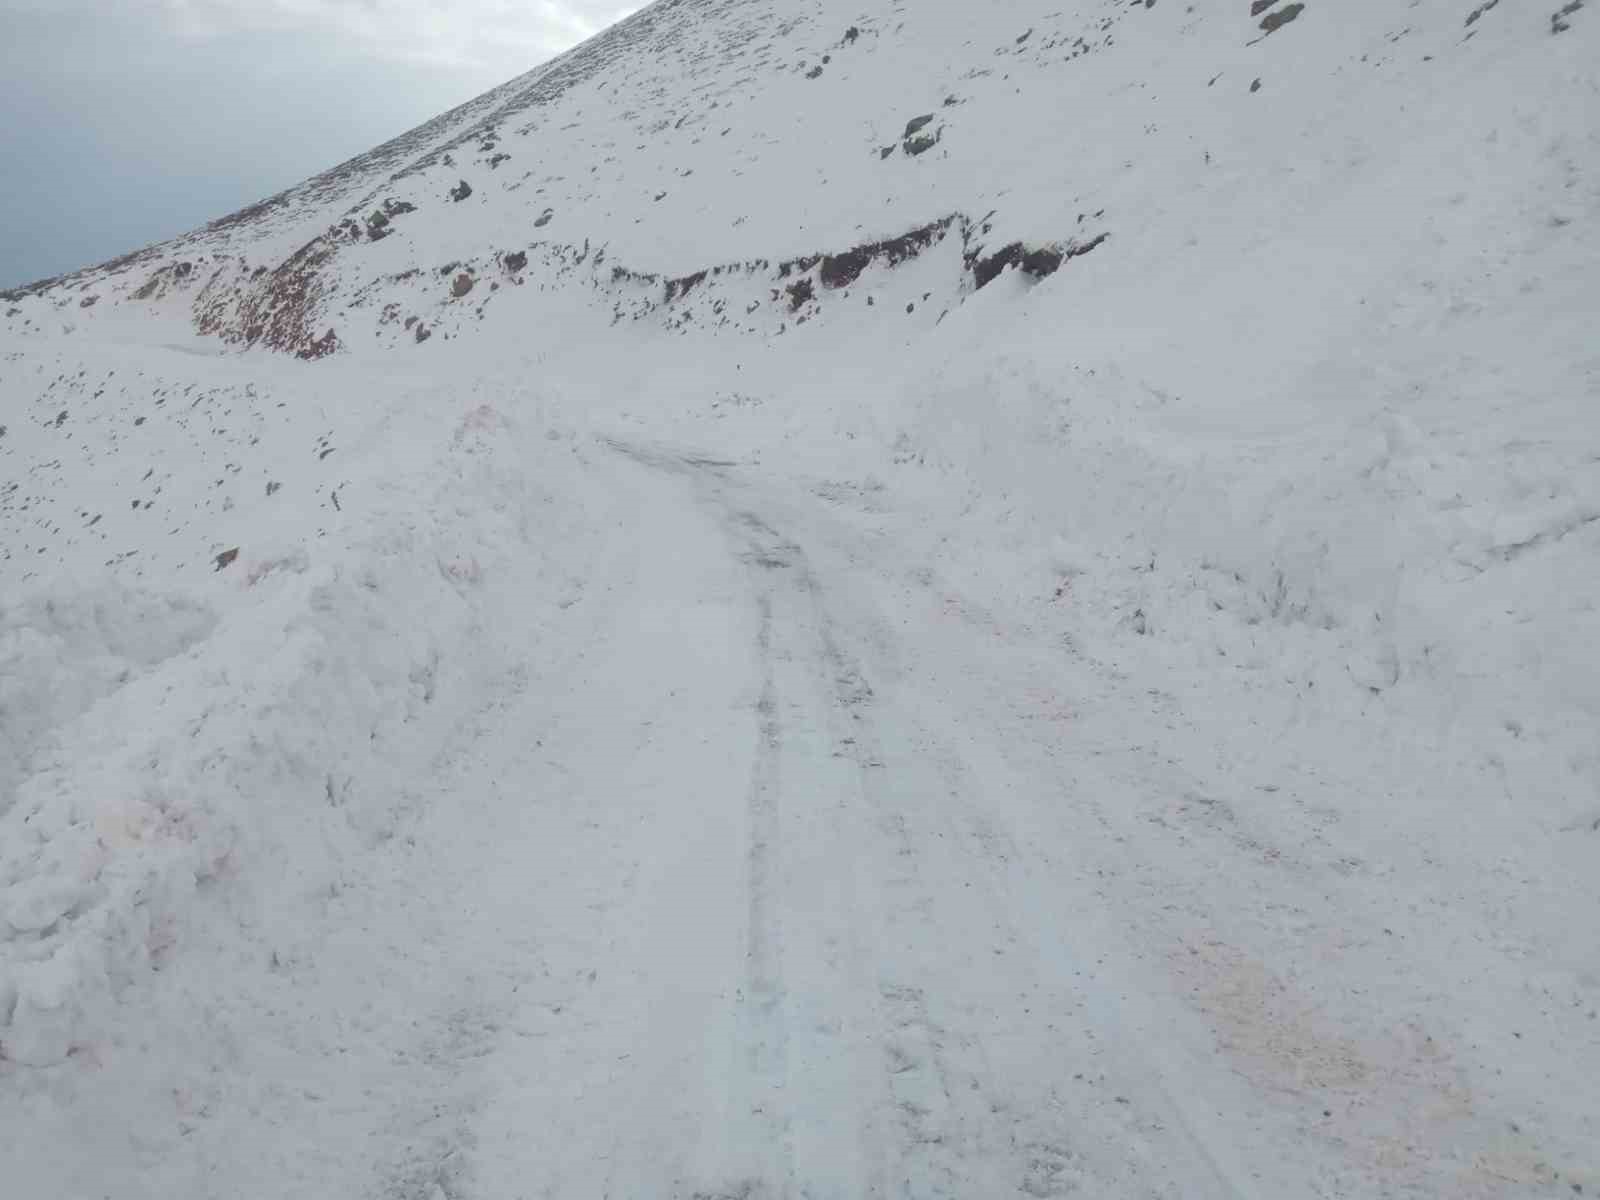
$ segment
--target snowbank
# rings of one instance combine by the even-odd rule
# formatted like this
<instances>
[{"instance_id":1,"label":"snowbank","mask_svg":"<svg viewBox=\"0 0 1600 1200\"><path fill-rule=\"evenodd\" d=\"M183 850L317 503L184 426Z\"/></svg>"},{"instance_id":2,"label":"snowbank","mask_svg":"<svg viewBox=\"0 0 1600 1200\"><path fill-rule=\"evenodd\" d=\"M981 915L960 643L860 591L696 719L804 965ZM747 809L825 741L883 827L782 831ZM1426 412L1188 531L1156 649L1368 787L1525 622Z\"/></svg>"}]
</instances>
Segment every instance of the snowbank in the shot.
<instances>
[{"instance_id":1,"label":"snowbank","mask_svg":"<svg viewBox=\"0 0 1600 1200\"><path fill-rule=\"evenodd\" d=\"M14 1062L42 1066L94 1044L121 989L181 956L196 905L219 904L249 940L259 939L337 881L342 861L389 837L414 801L406 785L510 668L499 651L505 604L537 605L565 580L544 573L538 465L571 453L566 445L522 438L499 410L480 402L457 421L415 422L379 448L346 501L366 511L336 538L273 548L270 522L229 567L204 584L168 593L105 581L87 589L38 586L8 606L0 620L7 800L0 821L0 1053ZM428 403L452 412L460 402L432 394Z\"/></svg>"}]
</instances>

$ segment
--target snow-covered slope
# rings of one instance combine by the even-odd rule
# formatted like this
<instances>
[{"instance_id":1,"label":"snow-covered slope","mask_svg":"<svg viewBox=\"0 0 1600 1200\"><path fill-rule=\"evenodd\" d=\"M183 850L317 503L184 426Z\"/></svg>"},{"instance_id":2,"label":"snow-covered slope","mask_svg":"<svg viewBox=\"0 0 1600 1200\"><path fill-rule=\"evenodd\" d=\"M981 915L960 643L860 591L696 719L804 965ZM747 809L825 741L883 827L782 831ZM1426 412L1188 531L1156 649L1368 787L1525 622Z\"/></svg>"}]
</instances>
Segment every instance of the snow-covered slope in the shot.
<instances>
[{"instance_id":1,"label":"snow-covered slope","mask_svg":"<svg viewBox=\"0 0 1600 1200\"><path fill-rule=\"evenodd\" d=\"M1568 1196L1600 1187L1600 475L1600 12L1434 2L798 4L673 0L378 150L182 239L0 297L0 1176L18 1196Z\"/></svg>"}]
</instances>

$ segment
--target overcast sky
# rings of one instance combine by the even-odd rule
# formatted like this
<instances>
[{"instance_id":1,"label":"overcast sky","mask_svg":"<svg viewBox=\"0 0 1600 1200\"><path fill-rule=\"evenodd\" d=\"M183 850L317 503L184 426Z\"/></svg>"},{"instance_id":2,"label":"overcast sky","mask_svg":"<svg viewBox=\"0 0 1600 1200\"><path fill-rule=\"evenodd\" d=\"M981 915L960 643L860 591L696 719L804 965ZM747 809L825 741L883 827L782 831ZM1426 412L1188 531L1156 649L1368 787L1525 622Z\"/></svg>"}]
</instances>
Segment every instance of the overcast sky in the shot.
<instances>
[{"instance_id":1,"label":"overcast sky","mask_svg":"<svg viewBox=\"0 0 1600 1200\"><path fill-rule=\"evenodd\" d=\"M639 4L628 0L0 0L0 165L0 286L15 285L97 262L179 233L253 202L380 143L522 72L604 28Z\"/></svg>"}]
</instances>

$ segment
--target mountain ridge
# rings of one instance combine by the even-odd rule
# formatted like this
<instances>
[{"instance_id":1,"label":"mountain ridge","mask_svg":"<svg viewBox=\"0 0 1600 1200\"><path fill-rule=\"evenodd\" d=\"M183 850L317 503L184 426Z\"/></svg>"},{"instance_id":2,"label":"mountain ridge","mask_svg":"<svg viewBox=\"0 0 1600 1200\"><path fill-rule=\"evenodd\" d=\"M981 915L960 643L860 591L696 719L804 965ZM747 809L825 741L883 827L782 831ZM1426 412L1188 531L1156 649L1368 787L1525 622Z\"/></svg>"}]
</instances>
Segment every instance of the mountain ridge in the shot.
<instances>
[{"instance_id":1,"label":"mountain ridge","mask_svg":"<svg viewBox=\"0 0 1600 1200\"><path fill-rule=\"evenodd\" d=\"M951 154L968 88L994 91L1017 71L1035 90L1030 103L1045 106L1083 91L1073 73L1102 58L1124 58L1123 39L1209 61L1184 72L1211 97L1222 85L1248 98L1237 68L1245 64L1257 82L1273 48L1284 47L1289 71L1304 53L1286 39L1328 38L1315 10L1294 4L1257 13L1224 31L1224 18L1187 15L1171 28L1176 8L1101 2L1084 15L1037 18L1013 34L993 28L983 13L964 20L895 8L823 34L820 10L788 13L709 0L649 6L575 49L367 153L198 230L97 267L7 292L9 306L31 296L100 287L115 304L153 286L153 273L203 261L209 295L193 298L194 324L246 348L265 335L269 348L316 355L356 334L340 328L339 297L384 277L358 260L375 239L391 241L384 264L443 271L453 261L532 249L528 235L553 217L571 244L592 243L632 272L681 278L717 262L791 259L805 252L839 253L952 212L1001 214L1005 241L1043 244L1081 234L1082 209L1050 202L1064 176L1025 157L1011 187L973 188L960 174L986 153L973 143ZM770 221L758 242L740 235L738 206L762 199L758 191L732 203L718 193L739 186L737 167L699 190L696 244L669 263L629 245L629 225L683 222L681 213L645 208L647 194L676 205L673 183L689 176L715 108L734 95L755 106L756 122L738 114L720 125L721 138L738 131L747 156L760 156L765 119L808 99L807 123L822 132L785 145L801 170L783 169L800 186L828 196L826 177L845 129L887 180L856 172L891 205L927 192L922 211L903 223L826 220L810 230ZM957 36L990 41L992 62L923 82L924 106L858 119L856 97L876 94L875 61L882 45L913 38L901 55L919 63L915 39ZM573 204L593 206L594 190L568 177L587 162L590 176L615 159L631 129L630 175L652 172L661 183L635 201L615 200L610 221L574 213ZM546 161L541 113L572 103L600 108L587 129L604 142L594 149L578 135ZM748 68L707 105L682 91L683 82L747 60ZM407 243L419 221L433 225L417 245L440 241L450 249L430 262L393 254L394 234ZM1373 53L1347 34L1351 63L1370 63ZM646 119L642 103L667 104L674 119ZM653 145L689 165L643 162ZM1448 52L1459 54L1486 25L1476 21ZM1151 117L1185 122L1158 96ZM1376 42L1390 48L1416 31L1402 27ZM846 199L838 215L864 216L862 202ZM451 203L469 174L479 192ZM263 322L259 313L308 307L303 321L292 311ZM496 216L481 218L484 196L494 197ZM1165 26L1153 37L1136 26L1151 21ZM384 213L383 205L408 205L399 219ZM1017 205L1016 189L1033 190L1034 200ZM512 196L532 183L532 198Z\"/></svg>"}]
</instances>

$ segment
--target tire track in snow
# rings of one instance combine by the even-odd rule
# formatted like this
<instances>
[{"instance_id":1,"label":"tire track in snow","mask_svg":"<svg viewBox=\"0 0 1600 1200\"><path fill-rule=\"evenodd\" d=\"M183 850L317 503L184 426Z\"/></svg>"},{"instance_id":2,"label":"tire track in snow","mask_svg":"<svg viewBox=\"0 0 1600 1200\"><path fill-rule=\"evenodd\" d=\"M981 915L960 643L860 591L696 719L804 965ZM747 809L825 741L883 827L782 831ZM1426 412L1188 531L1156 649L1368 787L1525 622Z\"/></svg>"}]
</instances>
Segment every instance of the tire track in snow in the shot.
<instances>
[{"instance_id":1,"label":"tire track in snow","mask_svg":"<svg viewBox=\"0 0 1600 1200\"><path fill-rule=\"evenodd\" d=\"M863 807L850 759L833 751L852 742L835 686L840 671L819 665L825 615L818 608L814 575L802 549L756 514L733 503L721 484L729 462L611 441L611 448L649 468L684 478L744 570L757 623L757 746L747 800L747 929L744 983L734 1060L746 1064L744 1076L730 1081L732 1111L745 1123L729 1135L750 1144L732 1148L728 1184L694 1194L701 1200L778 1196L848 1199L890 1194L884 1182L884 1110L888 1101L878 1061L884 1022L876 1004L875 938L868 929L874 905L862 905L861 846L871 838L858 817Z\"/></svg>"},{"instance_id":2,"label":"tire track in snow","mask_svg":"<svg viewBox=\"0 0 1600 1200\"><path fill-rule=\"evenodd\" d=\"M771 698L794 716L775 744L796 763L783 849L789 861L781 902L807 918L790 948L808 985L791 1000L794 1039L805 1043L791 1074L793 1163L804 1171L793 1183L801 1196L856 1197L890 1195L885 1162L891 1130L882 1115L894 1102L882 1058L888 1020L879 1001L881 932L867 803L861 789L861 770L873 763L875 740L863 712L873 693L860 671L839 652L817 577L803 547L782 534L758 514L740 506L721 484L728 464L686 457L706 500L744 548L743 557L755 571L763 617L764 657L776 682Z\"/></svg>"},{"instance_id":3,"label":"tire track in snow","mask_svg":"<svg viewBox=\"0 0 1600 1200\"><path fill-rule=\"evenodd\" d=\"M962 1175L946 1133L961 1098L953 1083L943 1044L945 1033L930 1017L924 988L903 980L906 974L886 953L891 927L912 921L934 939L938 933L927 920L922 864L905 816L885 795L885 753L873 713L874 691L859 662L843 650L819 580L807 559L801 583L815 620L820 686L831 698L829 717L840 730L835 735L856 776L855 798L887 856L871 865L878 877L887 883L889 896L903 896L902 902L878 899L882 910L873 923L873 993L877 996L874 1051L881 1076L879 1088L896 1130L896 1175L907 1194L962 1195Z\"/></svg>"},{"instance_id":4,"label":"tire track in snow","mask_svg":"<svg viewBox=\"0 0 1600 1200\"><path fill-rule=\"evenodd\" d=\"M858 1195L1078 1194L1236 1197L1250 1193L1237 1174L1217 1163L1134 1030L1117 1017L1117 984L1104 977L1091 935L1074 958L1075 927L1056 928L1074 891L1036 876L1004 814L1007 790L1047 783L1016 778L993 763L966 762L957 707L878 696L844 639L862 637L892 658L896 639L873 610L842 623L830 609L831 597L803 549L754 508L754 488L729 472L733 464L700 456L628 447L623 450L650 466L686 475L727 524L755 569L792 578L793 589L760 582L765 662L773 663L774 638L812 674L810 723L825 727L852 771L854 854L877 880L874 911L851 914L874 959L871 982L857 983L855 1004L869 1003L871 1035L855 1048L877 1061L873 1093L879 1161ZM789 1129L804 1124L792 1110L816 1098L792 1097ZM797 729L774 729L780 749ZM851 554L847 572L871 572ZM855 588L849 574L827 585ZM881 1160L891 1158L892 1184Z\"/></svg>"},{"instance_id":5,"label":"tire track in snow","mask_svg":"<svg viewBox=\"0 0 1600 1200\"><path fill-rule=\"evenodd\" d=\"M917 964L894 952L903 944L914 961L942 943L925 858L903 800L885 782L885 753L874 716L875 694L861 664L844 649L819 578L804 550L730 493L729 462L703 456L612 442L614 448L652 468L687 476L750 569L759 609L763 687L758 703L762 741L751 792L749 995L742 1037L752 1066L751 1095L760 1096L774 1081L771 1047L790 1034L781 989L781 964L771 960L779 908L786 899L781 871L784 832L778 773L788 731L778 717L784 703L824 731L842 770L843 795L826 838L877 885L852 889L841 935L853 943L827 989L813 981L803 1002L828 1023L855 1034L831 1080L810 1079L804 1096L793 1079L784 1115L754 1111L769 1166L761 1174L809 1196L965 1196L996 1181L986 1126L994 1124L979 1075L952 1062L951 1049L982 1052L972 1037L945 1029L932 1014ZM853 1117L861 1143L857 1177L840 1191L814 1178L830 1150L815 1113L793 1110L821 1106L818 1084L834 1101L859 1105ZM1067 1154L1035 1139L1026 1148L1027 1163L1003 1173L1034 1195L1055 1195ZM811 1126L818 1152L794 1159L795 1126ZM778 661L793 663L800 678L776 683ZM803 797L807 812L831 811L821 796ZM753 1182L725 1195L765 1195Z\"/></svg>"},{"instance_id":6,"label":"tire track in snow","mask_svg":"<svg viewBox=\"0 0 1600 1200\"><path fill-rule=\"evenodd\" d=\"M697 455L661 456L682 466L747 547L745 558L759 570L784 572L795 584L781 593L794 608L783 623L790 655L805 664L816 723L825 725L851 773L849 833L856 858L884 886L874 890L872 909L851 912L851 927L869 940L863 950L870 964L853 988L871 1013L857 1023L871 1030L860 1050L870 1058L871 1098L885 1116L861 1120L877 1144L867 1156L871 1178L851 1194L958 1197L988 1191L1004 1179L1008 1189L1039 1196L1065 1195L1087 1177L1067 1174L1075 1157L1058 1139L1029 1137L1008 1156L1018 1161L995 1164L996 1149L1008 1139L1010 1116L991 1112L994 1081L978 1038L947 1027L931 1013L924 968L894 952L904 944L913 960L949 949L933 891L949 873L931 872L905 797L890 785L885 745L875 714L877 697L860 661L845 650L819 576L802 547L780 533L725 486L729 464ZM773 585L762 588L764 657L770 665ZM892 1184L881 1159L892 1157Z\"/></svg>"},{"instance_id":7,"label":"tire track in snow","mask_svg":"<svg viewBox=\"0 0 1600 1200\"><path fill-rule=\"evenodd\" d=\"M766 1197L1092 1195L1226 1200L1253 1195L1247 1174L1218 1160L1182 1091L1190 1082L1158 1039L1160 1005L1129 990L1115 928L1069 862L1029 840L1031 807L1060 786L1010 760L1005 727L974 710L995 683L966 651L925 666L903 657L922 648L887 621L872 555L853 540L837 542L723 459L614 442L611 447L645 466L684 478L746 566L759 620L758 752L749 795L747 993L736 1038L749 1071L734 1087L755 1098L748 1125L756 1169L699 1200ZM846 1125L856 1143L854 1163L838 1169ZM810 529L821 563L788 529Z\"/></svg>"},{"instance_id":8,"label":"tire track in snow","mask_svg":"<svg viewBox=\"0 0 1600 1200\"><path fill-rule=\"evenodd\" d=\"M740 1032L748 1069L741 1101L752 1122L759 1158L757 1179L777 1197L792 1193L794 1172L785 1089L788 1083L787 995L783 975L783 931L775 893L780 887L781 796L780 751L783 735L772 657L772 596L764 590L757 597L760 620L757 640L763 683L757 703L758 742L747 800L746 898L747 908L745 980Z\"/></svg>"},{"instance_id":9,"label":"tire track in snow","mask_svg":"<svg viewBox=\"0 0 1600 1200\"><path fill-rule=\"evenodd\" d=\"M1086 1101L1051 1085L1041 1109L1079 1110L1060 1132L1007 1097L988 1111L969 1105L953 1123L978 1147L1007 1144L1020 1170L1020 1190L1027 1195L1121 1194L1137 1184L1141 1194L1248 1199L1259 1194L1249 1178L1260 1168L1195 1120L1204 1105L1148 1032L1156 1007L1129 993L1118 964L1127 951L1107 943L1108 912L1084 911L1073 863L1032 840L1041 832L1022 816L1036 799L1058 792L1061 780L1030 773L1010 755L1007 732L984 703L997 681L966 655L904 670L894 659L911 647L887 625L875 601L829 629L866 641L865 654L885 649L890 673L909 677L887 700L894 717L881 723L888 739L863 755L864 790L918 876L965 883L963 902L939 915L921 907L943 897L928 891L906 910L921 916L928 935L959 946L949 920L953 913L981 913L972 930L992 929L994 961L986 968L1032 998L1030 1035L1042 1056L1060 1052L1071 1040L1036 1014L1052 1005L1078 1015L1079 1052L1094 1069L1070 1072L1074 1083L1096 1082L1105 1094ZM898 1031L918 1047L938 1079L937 1095L955 1105L1007 1078L1002 1045L991 1031L952 1022L944 997L924 987L887 986L884 991ZM881 565L858 539L813 538L835 558L830 575L852 588L880 572ZM948 1138L928 1136L928 1158L943 1167L943 1194L966 1195L973 1181ZM1123 1175L1092 1150L1096 1143L1125 1146L1136 1174ZM931 1112L927 1102L911 1102L907 1130L925 1136ZM952 684L943 675L951 666L984 674ZM922 773L933 777L905 787L898 782ZM849 661L835 645L829 657ZM1114 1081L1126 1095L1109 1095ZM1094 807L1095 797L1071 800Z\"/></svg>"},{"instance_id":10,"label":"tire track in snow","mask_svg":"<svg viewBox=\"0 0 1600 1200\"><path fill-rule=\"evenodd\" d=\"M715 523L732 542L745 565L757 617L755 640L760 683L756 702L756 744L744 799L743 886L744 916L743 961L731 1061L737 1070L727 1082L730 1127L726 1132L720 1179L692 1192L693 1200L778 1200L795 1194L796 1176L791 1131L788 994L784 970L784 934L781 908L783 795L782 752L785 734L775 668L774 609L776 587L767 575L782 564L772 531L753 516L748 523L719 519ZM682 458L616 439L601 439L605 446L652 471L680 475L698 486L702 473L727 465L714 460Z\"/></svg>"}]
</instances>

